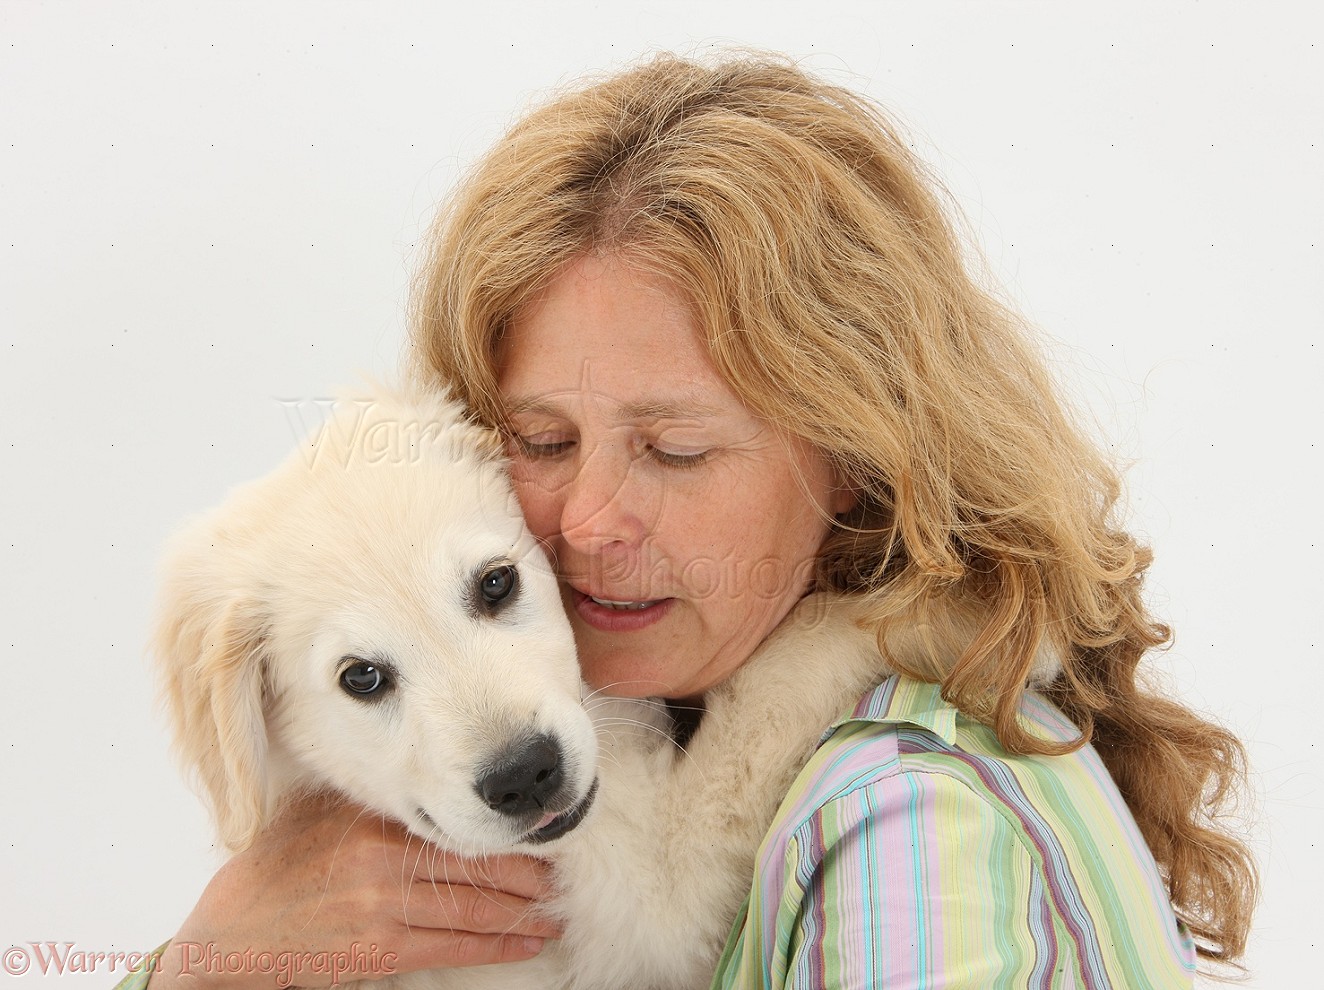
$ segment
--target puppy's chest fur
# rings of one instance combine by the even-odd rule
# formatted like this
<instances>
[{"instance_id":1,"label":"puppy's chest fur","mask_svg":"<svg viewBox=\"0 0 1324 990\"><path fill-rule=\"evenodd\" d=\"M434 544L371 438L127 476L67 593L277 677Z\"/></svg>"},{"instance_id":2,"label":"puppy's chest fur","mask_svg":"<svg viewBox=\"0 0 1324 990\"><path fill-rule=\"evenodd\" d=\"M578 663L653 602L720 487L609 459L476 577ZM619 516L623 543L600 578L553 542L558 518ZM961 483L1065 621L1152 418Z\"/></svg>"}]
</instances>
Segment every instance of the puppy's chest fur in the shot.
<instances>
[{"instance_id":1,"label":"puppy's chest fur","mask_svg":"<svg viewBox=\"0 0 1324 990\"><path fill-rule=\"evenodd\" d=\"M666 712L645 703L622 700L605 701L593 714L602 734L601 789L597 806L586 824L548 848L562 893L551 909L565 921L565 936L531 962L447 973L413 974L395 981L399 990L536 987L542 990L684 990L707 987L735 917L750 888L757 851L784 796L831 722L887 674L873 635L857 628L846 605L817 597L806 600L744 667L705 698L707 713L683 752L670 741Z\"/></svg>"}]
</instances>

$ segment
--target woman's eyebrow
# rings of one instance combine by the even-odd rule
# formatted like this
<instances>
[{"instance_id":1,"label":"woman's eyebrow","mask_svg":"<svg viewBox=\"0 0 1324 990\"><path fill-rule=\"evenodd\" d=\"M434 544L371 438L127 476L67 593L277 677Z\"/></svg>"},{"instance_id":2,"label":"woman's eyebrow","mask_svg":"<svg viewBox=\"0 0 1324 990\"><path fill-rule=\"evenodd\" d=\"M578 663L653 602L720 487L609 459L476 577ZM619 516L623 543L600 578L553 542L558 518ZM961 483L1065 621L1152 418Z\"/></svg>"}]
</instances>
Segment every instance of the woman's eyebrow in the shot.
<instances>
[{"instance_id":1,"label":"woman's eyebrow","mask_svg":"<svg viewBox=\"0 0 1324 990\"><path fill-rule=\"evenodd\" d=\"M626 403L618 407L618 413L623 419L644 420L689 419L704 417L712 417L731 412L708 404L699 402L677 402L662 400L647 400L639 402Z\"/></svg>"},{"instance_id":2,"label":"woman's eyebrow","mask_svg":"<svg viewBox=\"0 0 1324 990\"><path fill-rule=\"evenodd\" d=\"M722 408L697 400L646 399L616 405L614 414L621 419L640 420L691 419L729 414L731 410ZM514 397L506 403L506 416L511 417L531 413L557 417L565 415L565 405L551 397Z\"/></svg>"},{"instance_id":3,"label":"woman's eyebrow","mask_svg":"<svg viewBox=\"0 0 1324 990\"><path fill-rule=\"evenodd\" d=\"M532 397L521 397L504 401L506 417L512 417L526 413L539 413L551 416L558 416L563 415L563 410L553 403L544 398Z\"/></svg>"}]
</instances>

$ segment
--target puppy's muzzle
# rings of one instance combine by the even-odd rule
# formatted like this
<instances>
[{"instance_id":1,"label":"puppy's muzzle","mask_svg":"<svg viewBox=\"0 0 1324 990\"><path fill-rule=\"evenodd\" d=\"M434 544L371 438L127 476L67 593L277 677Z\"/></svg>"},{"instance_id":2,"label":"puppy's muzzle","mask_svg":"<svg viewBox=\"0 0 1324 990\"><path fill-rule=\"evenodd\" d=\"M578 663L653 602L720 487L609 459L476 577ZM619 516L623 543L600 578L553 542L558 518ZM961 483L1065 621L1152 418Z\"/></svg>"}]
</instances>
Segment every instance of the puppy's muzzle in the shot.
<instances>
[{"instance_id":1,"label":"puppy's muzzle","mask_svg":"<svg viewBox=\"0 0 1324 990\"><path fill-rule=\"evenodd\" d=\"M564 803L560 793L563 783L563 758L560 744L551 736L540 734L522 743L510 747L501 755L490 769L479 777L475 785L480 795L490 808L504 815L514 817L543 814Z\"/></svg>"},{"instance_id":2,"label":"puppy's muzzle","mask_svg":"<svg viewBox=\"0 0 1324 990\"><path fill-rule=\"evenodd\" d=\"M593 803L599 786L596 778L583 796L576 794L571 774L564 773L565 763L562 747L554 736L539 734L509 745L477 779L474 786L482 800L493 810L513 820L513 824L527 830L521 841L538 844L553 840L576 828L584 819Z\"/></svg>"}]
</instances>

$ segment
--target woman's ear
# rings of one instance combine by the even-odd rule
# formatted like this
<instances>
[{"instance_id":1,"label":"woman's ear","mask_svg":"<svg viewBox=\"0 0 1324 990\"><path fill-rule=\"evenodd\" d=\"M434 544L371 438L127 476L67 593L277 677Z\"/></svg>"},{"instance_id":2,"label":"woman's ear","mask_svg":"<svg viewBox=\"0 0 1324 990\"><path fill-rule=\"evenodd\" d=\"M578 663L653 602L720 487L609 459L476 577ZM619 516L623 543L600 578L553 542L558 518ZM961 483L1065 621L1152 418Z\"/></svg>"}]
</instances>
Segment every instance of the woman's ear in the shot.
<instances>
[{"instance_id":1,"label":"woman's ear","mask_svg":"<svg viewBox=\"0 0 1324 990\"><path fill-rule=\"evenodd\" d=\"M844 521L844 517L853 512L859 503L858 490L851 488L835 488L832 493L832 502L829 509L834 518L840 521Z\"/></svg>"},{"instance_id":2,"label":"woman's ear","mask_svg":"<svg viewBox=\"0 0 1324 990\"><path fill-rule=\"evenodd\" d=\"M849 480L844 470L836 463L835 459L828 457L831 487L829 498L828 512L839 522L844 521L844 517L850 514L860 505L860 488Z\"/></svg>"}]
</instances>

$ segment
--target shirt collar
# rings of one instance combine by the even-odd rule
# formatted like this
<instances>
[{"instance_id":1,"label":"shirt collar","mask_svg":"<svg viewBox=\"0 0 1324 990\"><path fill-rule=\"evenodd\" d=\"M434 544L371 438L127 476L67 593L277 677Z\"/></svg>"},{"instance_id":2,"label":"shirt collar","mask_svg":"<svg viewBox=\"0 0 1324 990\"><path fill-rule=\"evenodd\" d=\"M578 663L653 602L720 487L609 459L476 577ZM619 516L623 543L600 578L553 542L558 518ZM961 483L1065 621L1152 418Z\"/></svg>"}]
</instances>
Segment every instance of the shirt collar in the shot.
<instances>
[{"instance_id":1,"label":"shirt collar","mask_svg":"<svg viewBox=\"0 0 1324 990\"><path fill-rule=\"evenodd\" d=\"M924 729L938 736L951 746L955 743L957 709L942 697L939 685L900 675L892 675L864 696L853 709L832 723L822 737L824 741L840 727L852 722L870 722L878 724L908 724Z\"/></svg>"}]
</instances>

